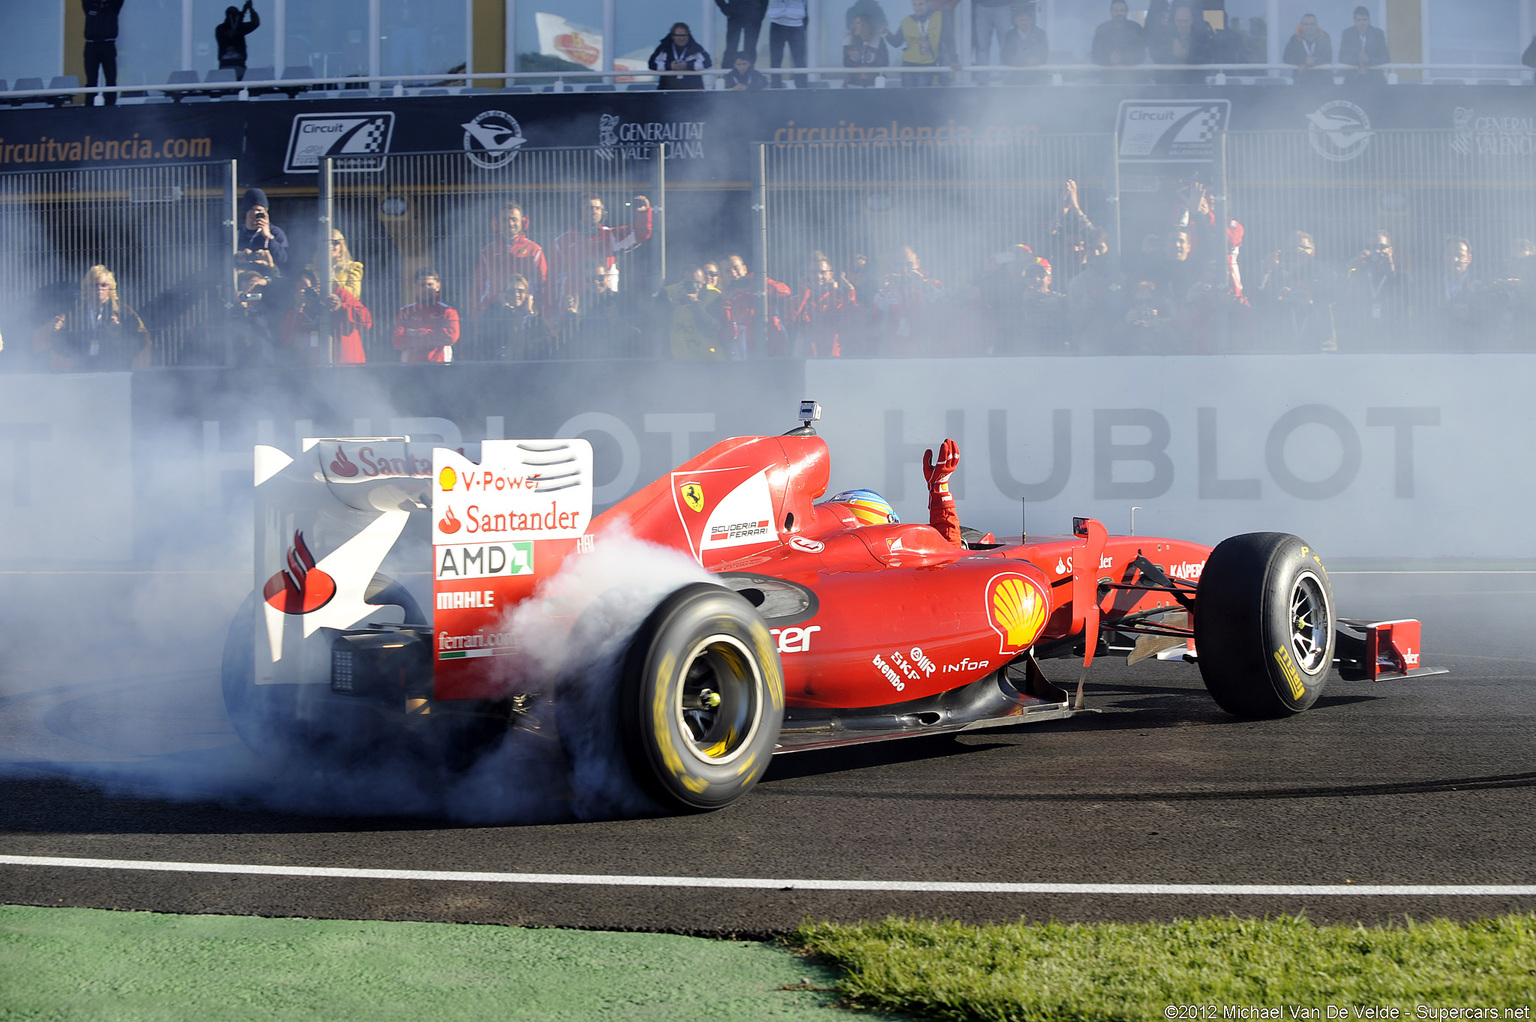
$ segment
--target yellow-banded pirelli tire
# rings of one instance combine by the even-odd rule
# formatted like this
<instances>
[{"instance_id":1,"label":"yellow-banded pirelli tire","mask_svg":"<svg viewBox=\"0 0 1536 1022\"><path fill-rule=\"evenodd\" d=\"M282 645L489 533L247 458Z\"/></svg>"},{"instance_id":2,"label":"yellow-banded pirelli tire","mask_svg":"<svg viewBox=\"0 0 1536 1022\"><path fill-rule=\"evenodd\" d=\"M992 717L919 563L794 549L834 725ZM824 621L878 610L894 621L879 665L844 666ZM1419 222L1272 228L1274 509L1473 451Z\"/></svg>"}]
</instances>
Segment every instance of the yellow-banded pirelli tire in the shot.
<instances>
[{"instance_id":1,"label":"yellow-banded pirelli tire","mask_svg":"<svg viewBox=\"0 0 1536 1022\"><path fill-rule=\"evenodd\" d=\"M1321 694L1332 667L1335 641L1334 602L1328 575L1318 555L1296 536L1280 533L1253 533L1228 538L1216 546L1207 562L1198 585L1194 618L1195 641L1200 671L1210 694L1223 709L1238 716L1264 718L1291 715L1311 707Z\"/></svg>"},{"instance_id":2,"label":"yellow-banded pirelli tire","mask_svg":"<svg viewBox=\"0 0 1536 1022\"><path fill-rule=\"evenodd\" d=\"M713 584L693 583L675 591L662 600L632 638L620 681L620 730L627 757L637 782L664 807L675 811L692 812L722 809L746 793L764 773L776 746L784 711L784 682L776 648L768 629L751 604L735 592Z\"/></svg>"}]
</instances>

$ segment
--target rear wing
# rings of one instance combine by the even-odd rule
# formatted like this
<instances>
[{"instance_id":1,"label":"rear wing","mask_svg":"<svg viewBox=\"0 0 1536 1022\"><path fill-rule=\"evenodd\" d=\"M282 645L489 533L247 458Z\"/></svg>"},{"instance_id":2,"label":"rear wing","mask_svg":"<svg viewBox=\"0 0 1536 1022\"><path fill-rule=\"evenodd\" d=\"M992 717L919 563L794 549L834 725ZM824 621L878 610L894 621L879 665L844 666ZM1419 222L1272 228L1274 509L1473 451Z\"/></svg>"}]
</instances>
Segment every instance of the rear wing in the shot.
<instances>
[{"instance_id":1,"label":"rear wing","mask_svg":"<svg viewBox=\"0 0 1536 1022\"><path fill-rule=\"evenodd\" d=\"M256 447L255 554L255 684L319 684L330 680L330 644L336 633L376 625L416 624L433 632L433 667L438 689L454 688L459 675L475 674L475 660L511 653L501 634L503 613L532 592L536 578L552 574L566 555L591 540L593 485L591 444L584 440L496 440L454 448L399 438L307 439L297 458L267 445ZM403 620L415 610L412 598L385 603L375 578L414 518L431 539L432 602L416 622ZM428 570L423 550L413 571ZM417 546L404 547L415 558Z\"/></svg>"}]
</instances>

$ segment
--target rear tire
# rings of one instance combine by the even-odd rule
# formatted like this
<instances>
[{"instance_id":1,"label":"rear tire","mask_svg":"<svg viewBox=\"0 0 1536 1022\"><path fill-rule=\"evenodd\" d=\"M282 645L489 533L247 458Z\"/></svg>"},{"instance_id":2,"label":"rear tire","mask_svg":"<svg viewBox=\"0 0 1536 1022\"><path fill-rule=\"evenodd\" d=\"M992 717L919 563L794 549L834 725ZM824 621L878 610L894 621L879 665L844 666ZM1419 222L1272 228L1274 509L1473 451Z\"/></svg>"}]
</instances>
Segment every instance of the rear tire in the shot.
<instances>
[{"instance_id":1,"label":"rear tire","mask_svg":"<svg viewBox=\"0 0 1536 1022\"><path fill-rule=\"evenodd\" d=\"M1221 542L1209 557L1197 587L1194 628L1199 667L1208 691L1223 709L1241 717L1270 718L1296 714L1312 706L1321 694L1332 666L1335 640L1334 602L1327 573L1318 556L1296 536L1280 533L1258 533L1235 536Z\"/></svg>"},{"instance_id":2,"label":"rear tire","mask_svg":"<svg viewBox=\"0 0 1536 1022\"><path fill-rule=\"evenodd\" d=\"M632 638L621 677L619 725L626 754L636 781L665 808L683 812L709 811L725 807L745 794L760 779L775 749L784 711L784 684L776 647L766 626L748 601L733 591L709 583L693 583L665 597Z\"/></svg>"}]
</instances>

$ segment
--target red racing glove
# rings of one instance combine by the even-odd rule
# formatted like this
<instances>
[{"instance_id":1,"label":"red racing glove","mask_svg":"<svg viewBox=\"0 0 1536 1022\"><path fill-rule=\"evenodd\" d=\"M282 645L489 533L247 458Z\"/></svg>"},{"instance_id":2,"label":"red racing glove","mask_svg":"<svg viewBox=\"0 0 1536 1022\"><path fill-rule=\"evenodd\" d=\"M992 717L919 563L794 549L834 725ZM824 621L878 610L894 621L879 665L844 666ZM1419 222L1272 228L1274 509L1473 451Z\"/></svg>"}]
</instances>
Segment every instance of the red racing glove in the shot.
<instances>
[{"instance_id":1,"label":"red racing glove","mask_svg":"<svg viewBox=\"0 0 1536 1022\"><path fill-rule=\"evenodd\" d=\"M951 439L945 439L940 447L937 462L931 449L925 451L923 469L929 490L930 525L948 541L958 546L963 544L953 497L949 490L949 480L959 464L958 445Z\"/></svg>"}]
</instances>

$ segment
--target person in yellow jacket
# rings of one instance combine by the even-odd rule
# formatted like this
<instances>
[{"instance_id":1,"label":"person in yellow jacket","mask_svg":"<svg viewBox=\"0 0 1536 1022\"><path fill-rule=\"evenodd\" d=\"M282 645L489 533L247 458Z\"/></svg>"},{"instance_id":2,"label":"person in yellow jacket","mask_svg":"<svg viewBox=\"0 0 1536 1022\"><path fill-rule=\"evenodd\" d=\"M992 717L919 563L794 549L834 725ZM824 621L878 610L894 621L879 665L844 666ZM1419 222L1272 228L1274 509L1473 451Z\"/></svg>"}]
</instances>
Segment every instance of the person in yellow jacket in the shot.
<instances>
[{"instance_id":1,"label":"person in yellow jacket","mask_svg":"<svg viewBox=\"0 0 1536 1022\"><path fill-rule=\"evenodd\" d=\"M718 289L706 286L703 267L696 267L685 274L682 280L663 289L668 302L671 356L676 360L724 360L727 356L727 346L724 342L725 332L721 306L717 304L723 295Z\"/></svg>"},{"instance_id":2,"label":"person in yellow jacket","mask_svg":"<svg viewBox=\"0 0 1536 1022\"><path fill-rule=\"evenodd\" d=\"M887 40L892 47L902 52L901 68L917 70L902 74L902 85L920 87L951 84L950 74L937 70L944 67L958 69L954 37L953 12L941 10L930 0L912 0L913 14L902 19L897 29L888 33Z\"/></svg>"}]
</instances>

